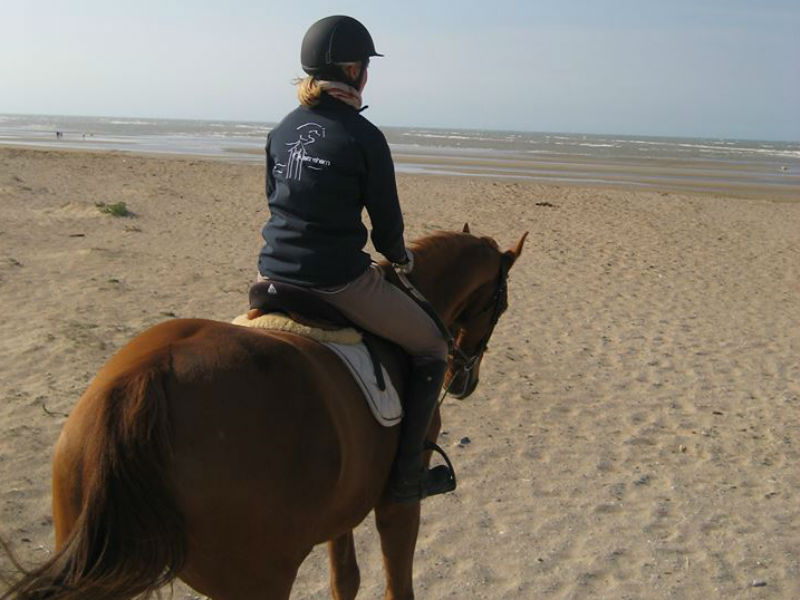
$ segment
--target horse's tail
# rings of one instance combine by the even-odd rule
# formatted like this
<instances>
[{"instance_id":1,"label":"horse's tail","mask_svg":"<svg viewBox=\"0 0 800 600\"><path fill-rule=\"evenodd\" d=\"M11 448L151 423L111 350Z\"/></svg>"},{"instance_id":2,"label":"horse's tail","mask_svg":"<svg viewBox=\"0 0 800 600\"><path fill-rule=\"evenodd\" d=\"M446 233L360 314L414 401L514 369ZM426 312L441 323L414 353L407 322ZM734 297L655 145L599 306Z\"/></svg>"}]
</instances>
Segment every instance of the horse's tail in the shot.
<instances>
[{"instance_id":1,"label":"horse's tail","mask_svg":"<svg viewBox=\"0 0 800 600\"><path fill-rule=\"evenodd\" d=\"M166 462L171 452L169 420L162 371L157 367L147 367L115 378L108 385L91 386L85 395L96 394L89 400L95 409L80 425L84 446L80 451L81 473L74 475L79 491L68 490L64 495L80 493L80 512L63 544L44 565L29 571L0 596L0 600L73 600L128 599L143 593L147 596L176 577L185 562L186 540L183 519L167 483ZM54 461L54 471L59 468L58 455ZM54 497L54 503L67 500Z\"/></svg>"}]
</instances>

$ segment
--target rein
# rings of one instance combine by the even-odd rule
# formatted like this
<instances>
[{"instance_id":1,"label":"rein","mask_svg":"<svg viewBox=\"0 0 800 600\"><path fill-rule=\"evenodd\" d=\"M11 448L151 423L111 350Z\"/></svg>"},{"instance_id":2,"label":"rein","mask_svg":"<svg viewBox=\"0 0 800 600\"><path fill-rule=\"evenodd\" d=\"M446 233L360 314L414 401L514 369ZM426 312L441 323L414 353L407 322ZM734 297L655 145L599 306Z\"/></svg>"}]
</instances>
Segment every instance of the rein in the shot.
<instances>
[{"instance_id":1,"label":"rein","mask_svg":"<svg viewBox=\"0 0 800 600\"><path fill-rule=\"evenodd\" d=\"M473 353L469 355L461 349L452 333L426 298L396 266L394 270L404 288L433 320L444 336L448 344L450 356L453 360L454 374L438 403L441 404L448 393L450 393L452 384L458 375L469 373L475 366L486 350L491 336L500 317L507 307L507 280L510 263L503 255L501 262L497 285L489 304L480 313L492 308L492 314L490 326Z\"/></svg>"}]
</instances>

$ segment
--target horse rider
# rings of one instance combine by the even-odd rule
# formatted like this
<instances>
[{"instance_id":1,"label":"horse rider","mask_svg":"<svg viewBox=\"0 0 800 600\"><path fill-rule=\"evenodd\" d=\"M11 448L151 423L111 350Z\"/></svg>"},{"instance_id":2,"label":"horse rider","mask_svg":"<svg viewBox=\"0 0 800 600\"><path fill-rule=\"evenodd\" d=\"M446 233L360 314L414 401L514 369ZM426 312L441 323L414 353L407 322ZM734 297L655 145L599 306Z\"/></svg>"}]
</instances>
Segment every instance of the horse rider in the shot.
<instances>
[{"instance_id":1,"label":"horse rider","mask_svg":"<svg viewBox=\"0 0 800 600\"><path fill-rule=\"evenodd\" d=\"M370 58L380 56L367 29L354 18L338 15L324 18L311 25L301 43L301 65L307 76L296 84L300 104L268 133L266 148L266 192L271 215L261 231L265 242L258 259L259 278L303 286L338 309L356 325L401 346L410 355L412 367L406 397L398 449L389 482L389 493L395 502L413 502L454 489L452 471L443 465L428 470L423 463L424 444L445 375L448 344L434 321L414 300L389 282L364 250L368 233L361 216L365 207L372 223L371 238L375 248L405 274L412 271L415 258L404 242L404 223L397 192L392 156L383 133L362 115L362 94L367 81Z\"/></svg>"}]
</instances>

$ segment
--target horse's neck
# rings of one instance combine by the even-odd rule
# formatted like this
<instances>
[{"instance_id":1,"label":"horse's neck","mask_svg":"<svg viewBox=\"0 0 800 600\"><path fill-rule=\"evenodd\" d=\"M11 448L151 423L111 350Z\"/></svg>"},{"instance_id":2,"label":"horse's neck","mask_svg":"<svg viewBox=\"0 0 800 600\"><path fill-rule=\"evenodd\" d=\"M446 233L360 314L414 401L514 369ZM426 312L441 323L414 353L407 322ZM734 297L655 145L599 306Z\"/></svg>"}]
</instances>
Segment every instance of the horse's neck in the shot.
<instances>
[{"instance_id":1,"label":"horse's neck","mask_svg":"<svg viewBox=\"0 0 800 600\"><path fill-rule=\"evenodd\" d=\"M467 258L467 246L451 245L429 246L424 248L419 257L415 257L415 266L414 271L416 286L431 304L447 326L450 326L456 310L480 283L480 278L475 276L485 270L485 265L475 264L473 253Z\"/></svg>"}]
</instances>

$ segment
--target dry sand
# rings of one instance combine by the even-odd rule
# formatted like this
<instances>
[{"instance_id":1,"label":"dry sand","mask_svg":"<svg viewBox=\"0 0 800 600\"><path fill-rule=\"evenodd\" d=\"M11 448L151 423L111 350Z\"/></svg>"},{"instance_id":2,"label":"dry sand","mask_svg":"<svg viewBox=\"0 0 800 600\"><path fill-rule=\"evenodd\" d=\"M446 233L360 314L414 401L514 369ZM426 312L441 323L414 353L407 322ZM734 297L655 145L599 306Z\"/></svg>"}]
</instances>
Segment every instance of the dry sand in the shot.
<instances>
[{"instance_id":1,"label":"dry sand","mask_svg":"<svg viewBox=\"0 0 800 600\"><path fill-rule=\"evenodd\" d=\"M409 238L464 224L509 246L526 230L532 233L510 278L510 309L499 324L483 366L481 385L470 399L444 403L445 443L461 477L458 492L426 501L416 559L416 586L418 598L643 598L800 598L800 203L706 195L547 186L498 180L407 175L398 177ZM52 547L49 487L50 451L65 417L102 362L140 330L172 316L199 316L227 320L243 311L266 216L262 167L214 161L4 148L0 152L0 529L28 563L43 560ZM357 531L364 598L382 598L383 580L375 530L370 517ZM328 598L326 560L318 548L302 566L292 598ZM100 213L95 203L125 202L136 216L121 219ZM175 598L198 597L182 585L175 585Z\"/></svg>"}]
</instances>

